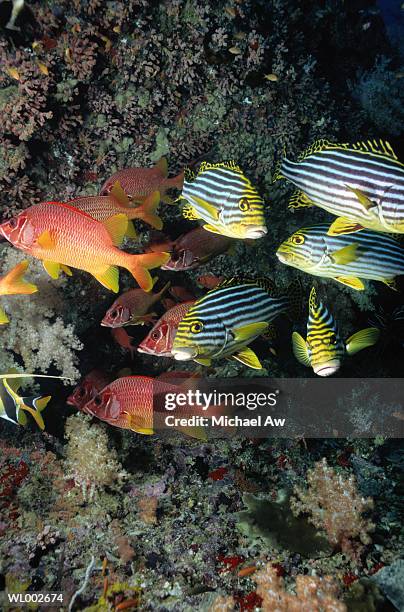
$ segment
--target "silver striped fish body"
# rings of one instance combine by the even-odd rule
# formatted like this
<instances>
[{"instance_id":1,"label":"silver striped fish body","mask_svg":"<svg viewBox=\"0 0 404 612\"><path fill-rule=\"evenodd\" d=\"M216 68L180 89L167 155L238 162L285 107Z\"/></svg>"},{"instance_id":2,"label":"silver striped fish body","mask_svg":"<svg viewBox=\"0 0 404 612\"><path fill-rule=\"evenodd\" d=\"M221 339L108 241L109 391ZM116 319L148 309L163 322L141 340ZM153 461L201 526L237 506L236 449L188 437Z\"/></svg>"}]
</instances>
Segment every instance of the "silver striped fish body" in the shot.
<instances>
[{"instance_id":1,"label":"silver striped fish body","mask_svg":"<svg viewBox=\"0 0 404 612\"><path fill-rule=\"evenodd\" d=\"M314 289L312 289L309 302L309 315L307 323L307 331L306 342L310 363L315 373L321 376L328 376L336 372L339 368L346 352L345 344L339 332L337 324L332 314L324 303L318 300Z\"/></svg>"},{"instance_id":2,"label":"silver striped fish body","mask_svg":"<svg viewBox=\"0 0 404 612\"><path fill-rule=\"evenodd\" d=\"M281 244L277 252L277 257L284 263L316 276L332 278L357 289L364 289L348 282L343 282L352 279L369 279L382 281L388 284L392 282L396 276L404 274L404 248L395 238L386 234L366 230L353 234L337 236L327 236L328 224L319 224L306 228L300 229ZM345 263L338 263L338 256L344 248L355 248L355 256L352 261Z\"/></svg>"},{"instance_id":3,"label":"silver striped fish body","mask_svg":"<svg viewBox=\"0 0 404 612\"><path fill-rule=\"evenodd\" d=\"M350 219L367 228L385 232L404 233L404 165L396 157L389 143L375 140L354 145L342 144L338 145L323 141L316 142L296 163L284 158L281 166L279 176L288 179L316 205L339 217Z\"/></svg>"},{"instance_id":4,"label":"silver striped fish body","mask_svg":"<svg viewBox=\"0 0 404 612\"><path fill-rule=\"evenodd\" d=\"M264 236L267 232L264 215L264 202L249 180L234 162L225 162L214 164L203 162L196 175L186 168L183 188L181 198L186 200L189 204L183 208L183 215L188 218L199 219L206 222L205 229L210 231L234 238L246 238L255 239Z\"/></svg>"},{"instance_id":5,"label":"silver striped fish body","mask_svg":"<svg viewBox=\"0 0 404 612\"><path fill-rule=\"evenodd\" d=\"M246 279L240 282L236 281L226 281L216 288L210 291L192 306L178 327L172 350L173 355L178 359L193 359L199 357L215 358L228 356L255 339L259 334L251 337L248 341L236 342L232 331L247 325L264 322L268 323L290 308L290 299L288 295L276 297L271 295L271 291L258 281Z\"/></svg>"}]
</instances>

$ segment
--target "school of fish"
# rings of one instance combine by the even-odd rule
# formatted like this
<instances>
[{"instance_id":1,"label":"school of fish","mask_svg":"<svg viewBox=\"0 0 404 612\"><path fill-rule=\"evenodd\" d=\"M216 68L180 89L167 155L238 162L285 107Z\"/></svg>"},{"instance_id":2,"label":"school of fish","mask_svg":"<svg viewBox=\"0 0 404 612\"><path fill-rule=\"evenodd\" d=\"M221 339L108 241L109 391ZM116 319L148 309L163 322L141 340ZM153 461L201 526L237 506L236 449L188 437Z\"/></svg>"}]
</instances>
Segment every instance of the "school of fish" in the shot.
<instances>
[{"instance_id":1,"label":"school of fish","mask_svg":"<svg viewBox=\"0 0 404 612\"><path fill-rule=\"evenodd\" d=\"M138 284L117 297L99 323L110 328L114 340L134 357L136 352L177 361L192 361L209 368L222 359L235 360L252 369L262 369L261 361L250 345L258 338L270 339L274 333L273 321L285 314L296 326L300 322L304 298L299 278L285 290L269 279L234 276L223 278L205 275L199 281L209 289L199 298L181 287L173 287L170 281L163 285L149 272L156 268L175 273L190 271L220 255L231 255L241 239L251 247L259 239L268 240L270 215L258 191L235 161L201 162L197 170L190 167L169 179L167 162L163 157L153 168L124 168L106 180L98 195L84 196L68 201L43 201L0 223L0 234L25 255L41 260L46 271L55 280L62 273L72 277L72 268L89 273L108 290L119 293L119 268L127 270ZM288 208L320 208L335 216L333 220L299 228L282 242L274 253L281 263L311 275L336 281L354 290L365 291L369 280L379 281L396 290L398 277L404 274L404 246L399 235L404 233L404 167L387 141L372 140L340 144L321 139L308 147L294 162L284 156L273 176L273 182L284 179L296 187ZM114 426L148 435L155 431L155 396L177 389L181 378L189 382L192 373L177 372L173 379L130 375L111 380L111 375L93 369L66 399L68 404ZM358 331L344 341L332 312L313 286L309 295L306 339L295 330L291 335L292 352L299 363L323 377L338 373L346 358L377 343L386 324L382 316L371 321L372 326ZM51 398L20 396L21 380L14 372L1 375L0 398L0 418L25 426L29 413L41 429L45 428L41 413ZM24 279L30 262L26 258L0 278L0 295L30 295L38 288ZM162 202L180 207L183 218L199 225L173 239L160 232L164 224L158 212ZM125 240L141 246L142 222L158 232L142 252L133 254L121 247ZM133 337L123 328L140 325L153 326L136 347ZM184 433L205 440L205 431L184 429ZM8 314L0 307L0 325L9 322ZM192 406L185 406L182 414L192 414ZM180 190L175 200L170 190Z\"/></svg>"}]
</instances>

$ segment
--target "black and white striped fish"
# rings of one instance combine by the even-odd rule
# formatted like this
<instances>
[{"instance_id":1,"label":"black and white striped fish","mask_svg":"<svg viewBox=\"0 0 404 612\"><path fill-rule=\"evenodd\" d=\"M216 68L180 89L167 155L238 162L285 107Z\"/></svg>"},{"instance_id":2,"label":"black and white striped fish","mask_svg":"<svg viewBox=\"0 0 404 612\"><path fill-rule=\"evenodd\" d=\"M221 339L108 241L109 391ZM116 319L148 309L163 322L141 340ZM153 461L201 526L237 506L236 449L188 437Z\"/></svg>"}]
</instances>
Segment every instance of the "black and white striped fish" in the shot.
<instances>
[{"instance_id":1,"label":"black and white striped fish","mask_svg":"<svg viewBox=\"0 0 404 612\"><path fill-rule=\"evenodd\" d=\"M404 249L398 240L389 235L366 230L351 235L331 236L327 234L328 224L320 224L300 229L280 245L276 254L281 262L316 276L332 278L339 282L357 290L361 290L365 288L361 279L369 279L382 281L394 290L395 286L394 277L404 274Z\"/></svg>"},{"instance_id":2,"label":"black and white striped fish","mask_svg":"<svg viewBox=\"0 0 404 612\"><path fill-rule=\"evenodd\" d=\"M205 230L234 238L245 239L259 239L267 233L264 216L264 202L236 162L230 161L212 164L207 162L202 163L197 174L186 168L182 193L179 199L187 200L187 204L183 208L183 217L194 220L199 219L205 222L203 226Z\"/></svg>"},{"instance_id":3,"label":"black and white striped fish","mask_svg":"<svg viewBox=\"0 0 404 612\"><path fill-rule=\"evenodd\" d=\"M309 315L307 323L307 332L306 341L298 332L293 332L292 337L293 352L298 361L308 367L312 367L315 374L324 377L332 375L338 371L346 354L352 355L376 343L381 332L375 328L367 328L352 335L345 343L341 336L335 319L325 304L317 299L316 290L312 288L309 300Z\"/></svg>"},{"instance_id":4,"label":"black and white striped fish","mask_svg":"<svg viewBox=\"0 0 404 612\"><path fill-rule=\"evenodd\" d=\"M328 211L337 217L328 230L328 235L339 235L357 232L365 228L383 232L404 233L404 165L397 158L390 144L381 140L372 140L350 144L336 144L320 139L300 155L296 163L284 158L274 179L287 178L299 189L290 199L289 208L296 208L315 205Z\"/></svg>"},{"instance_id":5,"label":"black and white striped fish","mask_svg":"<svg viewBox=\"0 0 404 612\"><path fill-rule=\"evenodd\" d=\"M212 359L227 357L231 357L252 368L261 369L261 365L256 355L247 345L260 335L268 330L269 323L282 313L288 313L291 318L297 317L301 307L301 293L300 284L295 281L284 295L279 294L270 280L235 278L223 282L193 305L179 324L172 349L172 354L176 360L193 360L204 365L210 365Z\"/></svg>"}]
</instances>

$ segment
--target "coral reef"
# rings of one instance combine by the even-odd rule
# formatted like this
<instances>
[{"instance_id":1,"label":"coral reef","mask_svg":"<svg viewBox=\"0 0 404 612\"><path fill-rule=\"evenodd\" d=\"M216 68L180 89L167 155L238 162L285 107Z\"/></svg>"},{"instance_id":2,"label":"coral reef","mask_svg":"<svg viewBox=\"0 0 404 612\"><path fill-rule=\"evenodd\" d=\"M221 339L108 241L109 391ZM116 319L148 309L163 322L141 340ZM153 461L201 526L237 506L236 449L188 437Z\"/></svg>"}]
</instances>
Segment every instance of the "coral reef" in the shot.
<instances>
[{"instance_id":1,"label":"coral reef","mask_svg":"<svg viewBox=\"0 0 404 612\"><path fill-rule=\"evenodd\" d=\"M358 545L353 541L358 538L362 544L369 544L371 540L369 533L374 530L374 525L369 518L362 516L373 508L373 499L363 497L358 493L354 475L345 476L328 465L325 457L321 461L317 462L307 473L307 489L303 489L298 486L294 487L295 498L291 498L291 507L296 514L307 513L311 522L317 527L325 530L331 544L339 547L345 552L358 554Z\"/></svg>"}]
</instances>

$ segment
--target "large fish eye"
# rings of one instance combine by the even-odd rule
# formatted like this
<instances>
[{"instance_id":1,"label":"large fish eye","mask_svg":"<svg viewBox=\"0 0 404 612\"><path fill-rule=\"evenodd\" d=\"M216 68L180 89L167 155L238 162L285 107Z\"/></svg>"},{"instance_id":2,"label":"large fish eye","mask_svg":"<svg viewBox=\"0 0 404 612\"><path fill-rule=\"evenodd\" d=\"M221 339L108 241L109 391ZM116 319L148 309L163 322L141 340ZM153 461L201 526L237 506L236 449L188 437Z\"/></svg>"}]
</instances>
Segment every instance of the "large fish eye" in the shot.
<instances>
[{"instance_id":1,"label":"large fish eye","mask_svg":"<svg viewBox=\"0 0 404 612\"><path fill-rule=\"evenodd\" d=\"M245 212L249 210L250 208L250 204L247 198L245 197L239 201L239 209L243 212Z\"/></svg>"},{"instance_id":2,"label":"large fish eye","mask_svg":"<svg viewBox=\"0 0 404 612\"><path fill-rule=\"evenodd\" d=\"M291 239L292 243L296 245L300 245L304 243L305 241L305 237L300 234L296 234L291 237Z\"/></svg>"},{"instance_id":3,"label":"large fish eye","mask_svg":"<svg viewBox=\"0 0 404 612\"><path fill-rule=\"evenodd\" d=\"M111 313L111 317L114 319L117 318L119 313L118 314L118 310L114 309Z\"/></svg>"},{"instance_id":4,"label":"large fish eye","mask_svg":"<svg viewBox=\"0 0 404 612\"><path fill-rule=\"evenodd\" d=\"M17 227L17 219L15 218L11 218L8 223L9 223L10 228L14 229L15 228Z\"/></svg>"},{"instance_id":5,"label":"large fish eye","mask_svg":"<svg viewBox=\"0 0 404 612\"><path fill-rule=\"evenodd\" d=\"M200 322L195 322L190 325L190 332L196 334L201 332L203 328L203 324Z\"/></svg>"}]
</instances>

